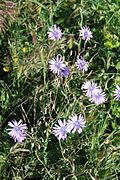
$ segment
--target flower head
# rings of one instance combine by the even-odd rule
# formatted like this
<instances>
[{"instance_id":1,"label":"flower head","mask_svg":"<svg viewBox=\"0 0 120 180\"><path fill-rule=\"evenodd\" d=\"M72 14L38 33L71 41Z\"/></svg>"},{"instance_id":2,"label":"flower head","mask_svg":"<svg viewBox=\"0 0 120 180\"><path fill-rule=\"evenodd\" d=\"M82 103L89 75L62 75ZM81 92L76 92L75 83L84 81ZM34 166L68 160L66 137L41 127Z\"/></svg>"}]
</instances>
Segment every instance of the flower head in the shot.
<instances>
[{"instance_id":1,"label":"flower head","mask_svg":"<svg viewBox=\"0 0 120 180\"><path fill-rule=\"evenodd\" d=\"M15 142L22 142L26 137L25 129L26 130L27 129L27 125L22 123L22 121L21 119L18 123L16 120L12 120L11 122L8 122L8 126L9 124L10 128L6 129L10 132L8 134L13 138Z\"/></svg>"},{"instance_id":2,"label":"flower head","mask_svg":"<svg viewBox=\"0 0 120 180\"><path fill-rule=\"evenodd\" d=\"M106 101L105 97L105 93L101 90L103 89L98 89L92 96L90 99L90 101L95 103L97 105L104 103Z\"/></svg>"},{"instance_id":3,"label":"flower head","mask_svg":"<svg viewBox=\"0 0 120 180\"><path fill-rule=\"evenodd\" d=\"M49 61L49 67L51 71L59 76L68 76L70 72L69 71L69 70L66 65L67 64L64 64L62 57L61 58L58 54L57 56Z\"/></svg>"},{"instance_id":4,"label":"flower head","mask_svg":"<svg viewBox=\"0 0 120 180\"><path fill-rule=\"evenodd\" d=\"M60 140L61 139L65 140L67 136L67 124L65 120L63 122L60 120L58 120L58 124L60 125L55 124L55 126L53 128L53 132L56 137Z\"/></svg>"},{"instance_id":5,"label":"flower head","mask_svg":"<svg viewBox=\"0 0 120 180\"><path fill-rule=\"evenodd\" d=\"M83 83L82 88L86 94L87 97L92 97L95 93L96 95L96 93L98 90L97 84L93 82L87 81Z\"/></svg>"},{"instance_id":6,"label":"flower head","mask_svg":"<svg viewBox=\"0 0 120 180\"><path fill-rule=\"evenodd\" d=\"M118 85L117 84L115 91L114 90L114 95L116 100L120 101L120 86Z\"/></svg>"},{"instance_id":7,"label":"flower head","mask_svg":"<svg viewBox=\"0 0 120 180\"><path fill-rule=\"evenodd\" d=\"M76 114L72 114L74 115L70 116L70 120L69 118L67 125L68 132L71 132L71 130L73 134L76 130L79 134L83 131L82 130L85 126L85 121L82 115L80 114L78 117Z\"/></svg>"},{"instance_id":8,"label":"flower head","mask_svg":"<svg viewBox=\"0 0 120 180\"><path fill-rule=\"evenodd\" d=\"M48 36L48 38L55 41L61 39L62 35L62 33L60 27L58 27L55 25L54 24L53 28L49 28L49 32L47 32Z\"/></svg>"},{"instance_id":9,"label":"flower head","mask_svg":"<svg viewBox=\"0 0 120 180\"><path fill-rule=\"evenodd\" d=\"M77 58L76 65L78 68L79 69L84 72L85 71L89 70L88 69L88 62L86 62L84 58L81 56L79 57L81 58Z\"/></svg>"},{"instance_id":10,"label":"flower head","mask_svg":"<svg viewBox=\"0 0 120 180\"><path fill-rule=\"evenodd\" d=\"M93 38L92 33L89 28L90 27L82 27L80 31L79 29L80 33L80 36L82 36L82 39L86 41L90 40L90 38Z\"/></svg>"}]
</instances>

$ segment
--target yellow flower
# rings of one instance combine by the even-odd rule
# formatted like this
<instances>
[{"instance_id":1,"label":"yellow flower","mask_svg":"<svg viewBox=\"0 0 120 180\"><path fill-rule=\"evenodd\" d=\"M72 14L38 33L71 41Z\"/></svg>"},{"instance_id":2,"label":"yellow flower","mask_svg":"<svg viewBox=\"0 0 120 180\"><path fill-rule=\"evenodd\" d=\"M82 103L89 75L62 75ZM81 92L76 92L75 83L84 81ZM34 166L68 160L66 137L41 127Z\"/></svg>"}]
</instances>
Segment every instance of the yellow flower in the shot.
<instances>
[{"instance_id":1,"label":"yellow flower","mask_svg":"<svg viewBox=\"0 0 120 180\"><path fill-rule=\"evenodd\" d=\"M19 59L17 55L18 54L14 54L13 59L14 63L17 63Z\"/></svg>"},{"instance_id":2,"label":"yellow flower","mask_svg":"<svg viewBox=\"0 0 120 180\"><path fill-rule=\"evenodd\" d=\"M29 52L27 51L29 50L25 47L21 50L25 53Z\"/></svg>"},{"instance_id":3,"label":"yellow flower","mask_svg":"<svg viewBox=\"0 0 120 180\"><path fill-rule=\"evenodd\" d=\"M12 69L8 66L4 66L6 67L3 67L3 71L6 72L10 72L11 70Z\"/></svg>"}]
</instances>

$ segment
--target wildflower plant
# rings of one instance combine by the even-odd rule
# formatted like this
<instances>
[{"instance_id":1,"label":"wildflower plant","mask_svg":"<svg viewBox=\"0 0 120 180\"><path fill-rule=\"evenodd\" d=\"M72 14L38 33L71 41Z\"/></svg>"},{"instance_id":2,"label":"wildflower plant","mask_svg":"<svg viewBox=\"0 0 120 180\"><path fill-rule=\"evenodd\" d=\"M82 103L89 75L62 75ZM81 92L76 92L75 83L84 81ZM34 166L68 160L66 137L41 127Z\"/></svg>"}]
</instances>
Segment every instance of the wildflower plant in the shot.
<instances>
[{"instance_id":1,"label":"wildflower plant","mask_svg":"<svg viewBox=\"0 0 120 180\"><path fill-rule=\"evenodd\" d=\"M63 120L65 121L58 120L58 124L60 125L55 124L53 128L53 133L59 140L63 139L64 141L67 137L67 133L72 133L76 132L76 131L80 134L85 126L85 121L81 113L78 117L76 114L72 114L69 118L69 120Z\"/></svg>"},{"instance_id":2,"label":"wildflower plant","mask_svg":"<svg viewBox=\"0 0 120 180\"><path fill-rule=\"evenodd\" d=\"M98 179L102 180L107 179L115 180L119 179L119 124L120 110L119 106L120 94L120 77L119 49L120 45L119 40L119 3L117 0L111 1L96 1L92 0L82 1L65 1L61 0L57 1L41 1L37 0L33 1L23 1L18 0L10 1L5 0L0 3L0 49L1 47L0 57L1 61L0 66L0 125L1 129L0 134L0 179L52 179L74 179L79 180L94 179ZM13 119L24 119L18 121ZM10 67L10 72L6 67ZM98 86L98 81L102 86Z\"/></svg>"},{"instance_id":3,"label":"wildflower plant","mask_svg":"<svg viewBox=\"0 0 120 180\"><path fill-rule=\"evenodd\" d=\"M82 86L83 92L85 92L86 95L92 103L95 103L97 105L104 103L106 101L105 94L102 90L102 89L98 87L96 83L89 81L85 81L87 82L84 82Z\"/></svg>"}]
</instances>

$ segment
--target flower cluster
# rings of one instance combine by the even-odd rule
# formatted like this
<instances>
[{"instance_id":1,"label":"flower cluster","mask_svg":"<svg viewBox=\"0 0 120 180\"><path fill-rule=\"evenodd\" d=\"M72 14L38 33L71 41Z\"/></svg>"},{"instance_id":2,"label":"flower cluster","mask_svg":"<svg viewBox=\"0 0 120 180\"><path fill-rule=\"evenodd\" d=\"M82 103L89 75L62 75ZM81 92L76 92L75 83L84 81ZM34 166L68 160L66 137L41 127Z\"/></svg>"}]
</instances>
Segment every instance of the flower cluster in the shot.
<instances>
[{"instance_id":1,"label":"flower cluster","mask_svg":"<svg viewBox=\"0 0 120 180\"><path fill-rule=\"evenodd\" d=\"M27 125L22 123L22 121L21 119L18 123L16 120L12 120L11 122L8 122L8 126L9 124L10 128L6 129L10 132L8 134L13 138L15 142L17 142L21 143L26 137L26 133Z\"/></svg>"},{"instance_id":2,"label":"flower cluster","mask_svg":"<svg viewBox=\"0 0 120 180\"><path fill-rule=\"evenodd\" d=\"M82 88L86 95L92 103L95 103L97 105L104 103L106 101L105 94L102 90L102 89L98 87L96 83L89 81L87 81L83 83Z\"/></svg>"},{"instance_id":3,"label":"flower cluster","mask_svg":"<svg viewBox=\"0 0 120 180\"><path fill-rule=\"evenodd\" d=\"M57 55L56 57L51 59L49 62L49 67L52 72L56 74L58 75L56 76L69 76L70 72L68 68L64 62L63 63L63 58L61 56ZM84 58L81 56L79 57L78 57L76 62L75 63L78 69L82 71L83 73L88 70L88 62L86 62Z\"/></svg>"},{"instance_id":4,"label":"flower cluster","mask_svg":"<svg viewBox=\"0 0 120 180\"><path fill-rule=\"evenodd\" d=\"M85 122L84 117L80 114L78 117L76 114L72 114L69 118L69 120L68 121L62 120L64 121L58 120L58 124L56 124L53 128L53 132L56 137L60 140L61 139L65 140L67 136L67 133L73 133L77 131L80 134L85 126ZM94 103L97 105L104 103L106 101L105 92L99 87L98 87L96 83L92 81L85 81L82 86L82 90L92 103ZM18 123L16 120L13 120L7 124L11 127L6 130L8 130L8 134L13 138L15 142L17 142L21 143L26 137L26 133L27 125L23 123L21 119ZM49 61L49 67L52 72L58 76L62 77L63 76L69 76L70 72L68 67L67 66L64 62L62 57L59 55L56 56ZM62 38L62 31L59 26L58 28L55 24L53 27L49 28L49 32L47 32L48 36L48 38L54 41L59 40ZM75 64L78 69L84 73L84 72L88 70L88 62L82 57L84 56L79 55L76 60ZM90 31L89 27L82 27L80 31L79 29L80 35L85 42L85 43L90 40L93 36L91 31ZM120 101L120 85L116 85L116 89L113 91L115 99L119 101Z\"/></svg>"},{"instance_id":5,"label":"flower cluster","mask_svg":"<svg viewBox=\"0 0 120 180\"><path fill-rule=\"evenodd\" d=\"M92 103L94 103L97 105L104 103L106 101L105 94L102 89L98 87L96 83L88 81L87 81L83 84L82 88L86 95ZM49 62L49 67L52 72L58 76L64 76L66 77L70 75L70 73L69 69L63 61L63 59L61 56L57 55L56 57L52 58ZM52 25L54 26L48 29L51 31L47 32L48 36L48 38L55 41L61 39L62 37L62 31L59 26L58 28L56 25ZM75 64L78 69L84 73L85 72L88 70L88 62L82 57L84 56L79 55L76 60ZM84 28L84 26L79 30L80 34L80 35L85 42L85 43L91 39L92 37L93 39L93 33L91 32L89 27L85 26ZM120 86L117 85L115 91L113 92L116 100L120 101Z\"/></svg>"},{"instance_id":6,"label":"flower cluster","mask_svg":"<svg viewBox=\"0 0 120 180\"><path fill-rule=\"evenodd\" d=\"M56 25L56 24L52 26L54 27L49 28L49 32L47 32L48 36L48 38L55 41L61 39L62 37L62 31L59 26L58 28ZM93 38L92 32L91 32L89 27L81 27L81 30L79 30L80 34L80 36L81 36L83 40L87 41L91 39L92 38Z\"/></svg>"},{"instance_id":7,"label":"flower cluster","mask_svg":"<svg viewBox=\"0 0 120 180\"><path fill-rule=\"evenodd\" d=\"M76 131L80 134L85 126L85 121L82 115L81 114L78 116L75 114L74 114L70 116L68 121L63 120L63 122L60 120L58 120L58 126L56 123L55 126L53 128L53 132L56 137L60 140L61 139L65 140L67 136L67 132L68 133L72 132L71 133L77 132Z\"/></svg>"},{"instance_id":8,"label":"flower cluster","mask_svg":"<svg viewBox=\"0 0 120 180\"><path fill-rule=\"evenodd\" d=\"M49 61L49 67L51 71L59 76L68 76L70 74L69 70L63 62L62 58L61 57L57 55L57 56ZM47 32L49 40L50 39L56 41L56 40L60 40L62 37L62 31L59 26L58 28L56 25L53 25L53 27L49 28L49 32ZM76 63L75 63L78 69L82 71L83 73L88 70L88 62L86 62L84 58L81 55L79 58L78 56ZM86 41L91 40L89 39L93 37L92 34L92 33L88 27L82 27L80 31L80 36L82 36L82 39Z\"/></svg>"}]
</instances>

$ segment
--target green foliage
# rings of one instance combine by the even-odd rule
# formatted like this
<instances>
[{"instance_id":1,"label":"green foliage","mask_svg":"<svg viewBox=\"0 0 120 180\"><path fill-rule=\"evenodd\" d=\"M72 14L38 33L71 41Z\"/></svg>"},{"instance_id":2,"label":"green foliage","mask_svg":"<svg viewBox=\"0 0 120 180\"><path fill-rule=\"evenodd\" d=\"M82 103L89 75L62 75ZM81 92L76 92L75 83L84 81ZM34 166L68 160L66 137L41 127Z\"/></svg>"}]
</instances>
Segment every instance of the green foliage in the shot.
<instances>
[{"instance_id":1,"label":"green foliage","mask_svg":"<svg viewBox=\"0 0 120 180\"><path fill-rule=\"evenodd\" d=\"M0 136L0 179L6 179L25 180L29 178L48 180L78 180L118 180L118 175L120 167L119 159L120 157L120 142L119 138L120 132L119 128L120 106L119 102L114 99L113 94L116 85L120 83L120 57L119 53L120 47L120 9L120 0L56 0L41 0L15 0L10 2L4 1L0 2L0 31L0 60L0 118L0 125L1 129ZM84 116L86 120L86 126L81 134L69 134L68 138L64 141L58 141L52 132L53 125L60 119L68 119L73 112L78 114L81 112ZM81 89L82 83L87 79L94 79L105 91L107 95L107 102L99 106L92 105L83 94ZM22 143L14 143L7 133L7 124L11 119L22 120L28 125L28 132L26 140ZM49 71L48 64L49 59L57 54L61 54L70 68L71 74L69 77L61 79L56 77ZM47 37L47 30L54 24L59 25L63 32L63 38L57 42L50 41ZM86 60L89 62L89 71L84 74L77 70L74 64L77 56L82 50ZM89 26L93 34L93 39L87 43L85 52L83 42L79 37L79 31L81 26ZM6 9L6 15L2 12Z\"/></svg>"}]
</instances>

